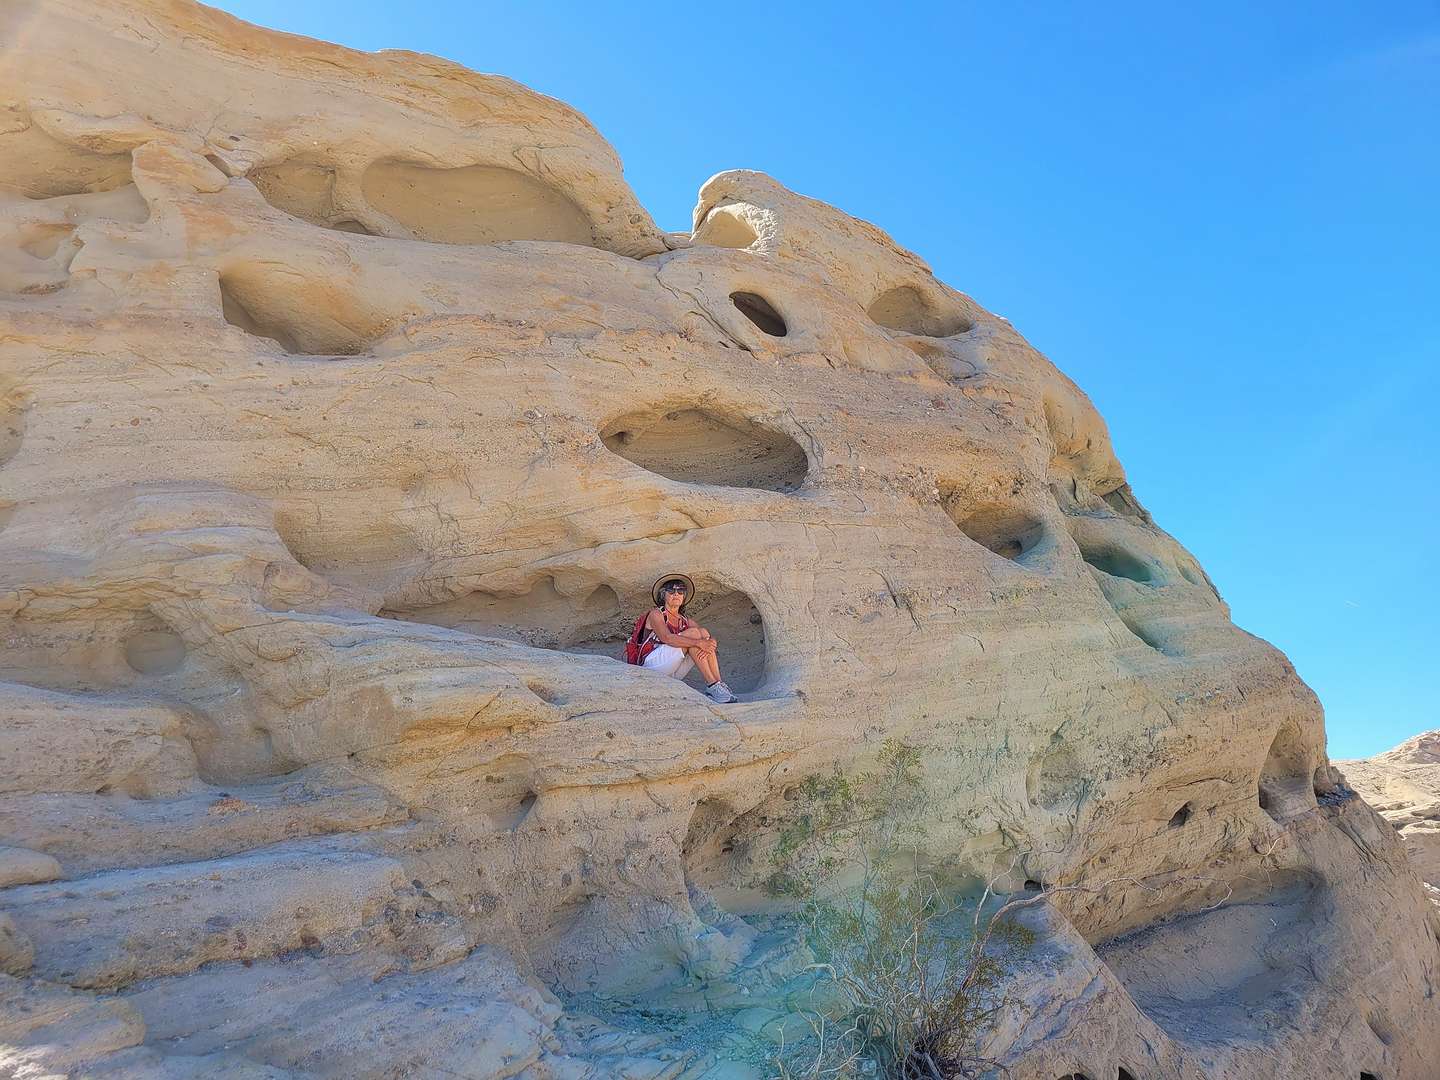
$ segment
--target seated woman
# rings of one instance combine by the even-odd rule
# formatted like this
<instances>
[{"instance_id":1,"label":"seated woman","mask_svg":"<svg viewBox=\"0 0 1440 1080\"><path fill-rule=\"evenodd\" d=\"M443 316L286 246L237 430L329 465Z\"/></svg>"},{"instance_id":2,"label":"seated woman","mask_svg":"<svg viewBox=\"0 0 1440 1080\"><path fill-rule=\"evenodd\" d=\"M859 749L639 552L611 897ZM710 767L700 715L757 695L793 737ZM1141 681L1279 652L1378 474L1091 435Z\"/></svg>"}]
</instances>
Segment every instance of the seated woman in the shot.
<instances>
[{"instance_id":1,"label":"seated woman","mask_svg":"<svg viewBox=\"0 0 1440 1080\"><path fill-rule=\"evenodd\" d=\"M641 647L652 646L641 662L645 668L683 679L693 668L698 667L707 684L705 694L718 703L730 703L739 700L721 678L718 661L718 641L705 629L687 619L681 610L695 591L688 578L681 575L662 579L651 593L656 605L646 618L646 635Z\"/></svg>"}]
</instances>

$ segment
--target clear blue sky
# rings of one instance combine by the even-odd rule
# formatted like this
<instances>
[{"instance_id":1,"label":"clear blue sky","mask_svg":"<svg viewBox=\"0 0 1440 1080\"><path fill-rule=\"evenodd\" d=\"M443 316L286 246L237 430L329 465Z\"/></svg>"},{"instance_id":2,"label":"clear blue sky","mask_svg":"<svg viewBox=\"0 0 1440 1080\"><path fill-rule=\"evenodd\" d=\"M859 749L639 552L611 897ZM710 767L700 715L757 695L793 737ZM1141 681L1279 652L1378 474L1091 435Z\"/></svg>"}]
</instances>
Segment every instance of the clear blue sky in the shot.
<instances>
[{"instance_id":1,"label":"clear blue sky","mask_svg":"<svg viewBox=\"0 0 1440 1080\"><path fill-rule=\"evenodd\" d=\"M632 186L663 228L686 230L699 184L719 170L750 167L880 225L928 260L941 278L1007 318L1088 392L1102 412L1140 499L1205 564L1243 626L1284 648L1327 707L1332 757L1367 755L1440 723L1436 704L1440 610L1437 419L1440 359L1440 7L1424 2L957 4L704 5L642 4L226 0L220 6L252 21L365 49L396 47L440 54L482 71L502 73L579 107L619 150Z\"/></svg>"}]
</instances>

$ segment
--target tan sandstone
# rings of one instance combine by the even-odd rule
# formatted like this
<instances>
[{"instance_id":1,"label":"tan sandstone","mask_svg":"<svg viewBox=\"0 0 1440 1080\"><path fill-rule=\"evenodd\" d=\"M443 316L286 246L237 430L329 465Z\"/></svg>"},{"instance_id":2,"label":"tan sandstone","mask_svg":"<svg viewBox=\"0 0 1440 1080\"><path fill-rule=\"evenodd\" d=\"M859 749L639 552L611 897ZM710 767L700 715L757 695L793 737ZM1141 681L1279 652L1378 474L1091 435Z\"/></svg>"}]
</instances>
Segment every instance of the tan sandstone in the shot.
<instances>
[{"instance_id":1,"label":"tan sandstone","mask_svg":"<svg viewBox=\"0 0 1440 1080\"><path fill-rule=\"evenodd\" d=\"M919 748L929 804L926 865L949 879L1054 890L1030 918L1039 938L1009 979L1015 1000L986 1044L1012 1080L1307 1077L1425 1080L1440 1060L1440 926L1393 831L1329 770L1320 705L1280 652L1237 627L1204 569L1144 511L1088 398L1004 321L950 287L878 229L752 172L725 172L702 187L690 237L662 233L634 198L611 147L575 110L503 79L409 52L363 53L259 29L185 0L25 0L0 15L0 620L0 843L11 846L0 904L0 1071L16 1076L215 1077L729 1078L767 1075L748 1047L793 1031L802 950L760 930L774 903L760 887L805 776L865 770L889 739ZM739 704L717 707L690 686L618 663L621 642L658 576L676 569L697 580L696 618L716 632Z\"/></svg>"},{"instance_id":2,"label":"tan sandstone","mask_svg":"<svg viewBox=\"0 0 1440 1080\"><path fill-rule=\"evenodd\" d=\"M1370 758L1335 762L1347 782L1398 831L1412 864L1424 880L1432 900L1440 904L1440 731L1429 731L1416 736L1387 751Z\"/></svg>"}]
</instances>

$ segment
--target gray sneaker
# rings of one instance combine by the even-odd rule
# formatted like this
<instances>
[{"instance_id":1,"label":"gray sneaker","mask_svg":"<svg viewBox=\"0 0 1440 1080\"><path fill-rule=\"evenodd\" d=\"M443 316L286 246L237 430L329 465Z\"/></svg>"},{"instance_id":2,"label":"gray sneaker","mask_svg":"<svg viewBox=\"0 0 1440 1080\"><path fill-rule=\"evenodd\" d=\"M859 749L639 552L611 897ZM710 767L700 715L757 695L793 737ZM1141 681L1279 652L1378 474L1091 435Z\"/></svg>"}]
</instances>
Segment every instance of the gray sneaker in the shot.
<instances>
[{"instance_id":1,"label":"gray sneaker","mask_svg":"<svg viewBox=\"0 0 1440 1080\"><path fill-rule=\"evenodd\" d=\"M722 679L705 689L705 694L715 702L724 704L738 701L738 699Z\"/></svg>"}]
</instances>

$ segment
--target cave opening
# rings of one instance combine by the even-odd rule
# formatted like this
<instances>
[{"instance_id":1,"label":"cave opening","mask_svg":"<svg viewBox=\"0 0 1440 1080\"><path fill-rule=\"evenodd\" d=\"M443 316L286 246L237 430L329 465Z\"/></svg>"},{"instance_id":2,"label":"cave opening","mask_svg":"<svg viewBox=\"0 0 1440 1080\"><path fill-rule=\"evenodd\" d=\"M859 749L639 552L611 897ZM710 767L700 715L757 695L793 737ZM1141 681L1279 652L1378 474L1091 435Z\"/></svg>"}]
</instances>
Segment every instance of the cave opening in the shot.
<instances>
[{"instance_id":1,"label":"cave opening","mask_svg":"<svg viewBox=\"0 0 1440 1080\"><path fill-rule=\"evenodd\" d=\"M947 512L959 529L971 540L1001 557L1018 562L1044 539L1046 529L1043 522L1025 509L1001 504L991 504L963 509L947 506Z\"/></svg>"},{"instance_id":2,"label":"cave opening","mask_svg":"<svg viewBox=\"0 0 1440 1080\"><path fill-rule=\"evenodd\" d=\"M1150 584L1153 579L1152 570L1143 560L1114 545L1081 545L1080 550L1082 558L1088 565L1101 572L1113 577L1123 578L1143 584Z\"/></svg>"},{"instance_id":3,"label":"cave opening","mask_svg":"<svg viewBox=\"0 0 1440 1080\"><path fill-rule=\"evenodd\" d=\"M736 308L751 322L764 333L773 337L785 337L788 333L788 327L784 319L765 298L753 292L739 291L730 294L730 299Z\"/></svg>"}]
</instances>

